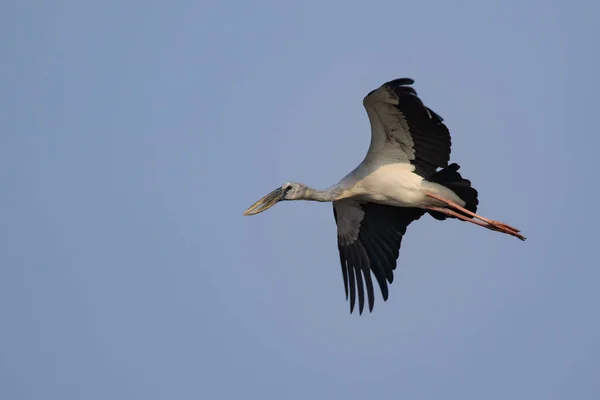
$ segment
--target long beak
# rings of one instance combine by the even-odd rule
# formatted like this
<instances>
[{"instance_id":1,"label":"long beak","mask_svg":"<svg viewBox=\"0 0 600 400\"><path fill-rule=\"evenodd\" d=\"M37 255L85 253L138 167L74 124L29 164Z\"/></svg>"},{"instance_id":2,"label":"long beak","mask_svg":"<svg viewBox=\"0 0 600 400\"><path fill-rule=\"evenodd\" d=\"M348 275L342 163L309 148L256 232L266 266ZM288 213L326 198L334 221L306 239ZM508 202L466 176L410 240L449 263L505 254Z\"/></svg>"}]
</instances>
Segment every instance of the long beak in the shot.
<instances>
[{"instance_id":1,"label":"long beak","mask_svg":"<svg viewBox=\"0 0 600 400\"><path fill-rule=\"evenodd\" d=\"M243 214L247 216L257 214L266 210L270 208L283 199L283 189L279 188L273 191L260 199L247 209Z\"/></svg>"}]
</instances>

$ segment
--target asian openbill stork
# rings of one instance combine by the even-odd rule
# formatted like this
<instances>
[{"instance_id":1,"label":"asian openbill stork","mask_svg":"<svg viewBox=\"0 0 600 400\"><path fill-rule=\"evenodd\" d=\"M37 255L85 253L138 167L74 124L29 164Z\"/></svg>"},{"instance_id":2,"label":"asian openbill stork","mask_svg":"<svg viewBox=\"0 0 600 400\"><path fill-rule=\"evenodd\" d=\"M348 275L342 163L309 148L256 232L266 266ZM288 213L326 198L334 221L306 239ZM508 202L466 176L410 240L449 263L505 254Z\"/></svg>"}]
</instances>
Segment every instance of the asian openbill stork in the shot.
<instances>
[{"instance_id":1,"label":"asian openbill stork","mask_svg":"<svg viewBox=\"0 0 600 400\"><path fill-rule=\"evenodd\" d=\"M369 93L363 101L371 126L371 142L364 160L337 184L324 191L313 189L301 183L287 182L259 200L245 211L244 215L253 215L266 210L281 200L308 200L333 203L334 216L337 226L338 247L343 275L346 297L350 296L350 313L354 311L356 296L358 291L359 314L363 312L365 286L369 305L369 312L373 310L374 298L371 272L378 282L384 301L388 298L388 283L392 283L402 238L409 224L427 213L438 220L454 218L526 240L519 230L504 223L485 218L477 214L478 193L469 180L462 178L457 163L449 164L451 149L451 134L440 116L425 105L411 86L415 82L408 78L400 78L386 83Z\"/></svg>"}]
</instances>

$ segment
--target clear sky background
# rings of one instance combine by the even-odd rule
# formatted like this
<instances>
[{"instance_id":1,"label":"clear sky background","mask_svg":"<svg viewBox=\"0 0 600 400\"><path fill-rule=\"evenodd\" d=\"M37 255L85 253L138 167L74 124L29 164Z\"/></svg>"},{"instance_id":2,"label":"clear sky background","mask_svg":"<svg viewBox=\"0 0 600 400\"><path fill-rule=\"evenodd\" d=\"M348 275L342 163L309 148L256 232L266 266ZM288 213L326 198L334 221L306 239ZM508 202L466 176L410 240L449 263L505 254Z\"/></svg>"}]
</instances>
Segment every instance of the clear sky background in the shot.
<instances>
[{"instance_id":1,"label":"clear sky background","mask_svg":"<svg viewBox=\"0 0 600 400\"><path fill-rule=\"evenodd\" d=\"M0 3L0 398L8 400L207 399L597 399L600 392L600 294L598 195L599 102L598 4L592 1L304 1L8 1ZM480 213L519 227L529 239L525 242L464 223L423 218L408 228L388 302L383 303L378 292L373 314L348 314L336 243L336 229L330 204L287 202L253 218L241 216L248 205L289 179L326 189L361 162L370 141L369 122L361 104L364 95L389 79L411 76L421 98L445 119L453 135L452 157L480 192Z\"/></svg>"}]
</instances>

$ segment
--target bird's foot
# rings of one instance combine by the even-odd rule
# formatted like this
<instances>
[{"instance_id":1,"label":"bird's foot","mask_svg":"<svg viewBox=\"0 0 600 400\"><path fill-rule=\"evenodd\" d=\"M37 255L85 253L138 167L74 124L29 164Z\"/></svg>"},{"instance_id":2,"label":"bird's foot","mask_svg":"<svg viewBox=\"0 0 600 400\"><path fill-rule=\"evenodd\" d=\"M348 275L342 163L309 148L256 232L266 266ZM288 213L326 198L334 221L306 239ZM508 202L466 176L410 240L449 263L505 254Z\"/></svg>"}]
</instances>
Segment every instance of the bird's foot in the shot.
<instances>
[{"instance_id":1,"label":"bird's foot","mask_svg":"<svg viewBox=\"0 0 600 400\"><path fill-rule=\"evenodd\" d=\"M501 226L502 227L510 230L514 232L520 232L520 230L502 222L498 221L490 221L493 223L497 226Z\"/></svg>"},{"instance_id":2,"label":"bird's foot","mask_svg":"<svg viewBox=\"0 0 600 400\"><path fill-rule=\"evenodd\" d=\"M511 226L501 222L492 220L487 220L487 228L491 230L500 232L514 236L518 238L523 241L527 239L522 235L521 235L519 230Z\"/></svg>"}]
</instances>

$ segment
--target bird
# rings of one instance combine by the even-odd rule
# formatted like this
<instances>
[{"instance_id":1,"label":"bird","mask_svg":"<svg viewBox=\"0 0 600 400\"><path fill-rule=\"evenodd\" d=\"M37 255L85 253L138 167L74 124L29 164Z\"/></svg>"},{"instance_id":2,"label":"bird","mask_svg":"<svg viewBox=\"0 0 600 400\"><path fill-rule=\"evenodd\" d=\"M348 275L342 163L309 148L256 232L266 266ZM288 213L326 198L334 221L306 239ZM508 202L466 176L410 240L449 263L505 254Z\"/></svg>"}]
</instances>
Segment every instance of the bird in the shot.
<instances>
[{"instance_id":1,"label":"bird","mask_svg":"<svg viewBox=\"0 0 600 400\"><path fill-rule=\"evenodd\" d=\"M255 202L243 214L247 216L261 213L282 201L303 200L332 203L334 219L337 226L337 242L346 299L350 306L350 315L354 311L357 299L359 315L363 314L366 299L371 314L375 301L373 278L377 282L384 302L388 300L389 292L388 285L392 284L403 238L409 225L426 214L440 221L451 219L469 222L488 229L526 240L519 230L507 224L477 215L478 193L469 180L462 177L457 162L450 163L451 134L442 117L423 103L413 86L414 80L410 78L398 78L385 83L365 96L362 101L371 127L371 139L367 153L360 164L337 183L325 190L318 190L298 182L287 182Z\"/></svg>"}]
</instances>

